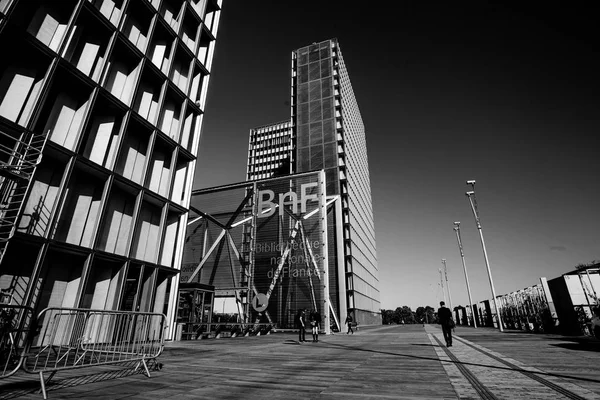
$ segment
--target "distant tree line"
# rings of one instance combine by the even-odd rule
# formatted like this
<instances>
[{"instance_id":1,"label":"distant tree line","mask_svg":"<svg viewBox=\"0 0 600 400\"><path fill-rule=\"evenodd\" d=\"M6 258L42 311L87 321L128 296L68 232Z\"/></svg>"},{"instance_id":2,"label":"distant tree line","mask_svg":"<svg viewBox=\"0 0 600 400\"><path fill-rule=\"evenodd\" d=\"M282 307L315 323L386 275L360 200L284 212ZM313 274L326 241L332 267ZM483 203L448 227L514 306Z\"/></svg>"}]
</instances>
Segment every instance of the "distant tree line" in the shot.
<instances>
[{"instance_id":1,"label":"distant tree line","mask_svg":"<svg viewBox=\"0 0 600 400\"><path fill-rule=\"evenodd\" d=\"M382 309L381 311L383 324L412 324L437 323L437 313L435 309L429 306L419 307L414 312L409 306L401 306L403 307L398 307L394 310L388 310Z\"/></svg>"}]
</instances>

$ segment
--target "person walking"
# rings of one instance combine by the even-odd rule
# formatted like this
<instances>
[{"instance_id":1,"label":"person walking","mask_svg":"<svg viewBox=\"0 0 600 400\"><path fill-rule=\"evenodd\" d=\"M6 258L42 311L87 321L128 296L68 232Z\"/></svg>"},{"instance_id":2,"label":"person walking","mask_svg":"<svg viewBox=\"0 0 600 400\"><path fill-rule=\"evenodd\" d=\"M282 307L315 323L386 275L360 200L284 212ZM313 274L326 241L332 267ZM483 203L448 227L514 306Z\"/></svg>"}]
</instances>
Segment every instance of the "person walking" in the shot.
<instances>
[{"instance_id":1,"label":"person walking","mask_svg":"<svg viewBox=\"0 0 600 400\"><path fill-rule=\"evenodd\" d=\"M442 330L447 347L452 347L452 330L454 326L454 322L452 318L452 313L450 309L445 306L445 302L441 300L440 304L440 308L438 310L438 321L442 328Z\"/></svg>"},{"instance_id":2,"label":"person walking","mask_svg":"<svg viewBox=\"0 0 600 400\"><path fill-rule=\"evenodd\" d=\"M351 333L353 334L354 332L352 328L353 319L351 315L349 314L348 314L346 319L345 322L348 326L348 329L347 334Z\"/></svg>"},{"instance_id":3,"label":"person walking","mask_svg":"<svg viewBox=\"0 0 600 400\"><path fill-rule=\"evenodd\" d=\"M310 317L310 323L312 331L313 341L314 343L318 342L318 334L320 326L322 321L320 313L315 309L311 314Z\"/></svg>"},{"instance_id":4,"label":"person walking","mask_svg":"<svg viewBox=\"0 0 600 400\"><path fill-rule=\"evenodd\" d=\"M305 310L300 310L298 316L297 320L297 324L299 329L299 342L301 343L306 341L305 338L305 323L306 325L305 316Z\"/></svg>"}]
</instances>

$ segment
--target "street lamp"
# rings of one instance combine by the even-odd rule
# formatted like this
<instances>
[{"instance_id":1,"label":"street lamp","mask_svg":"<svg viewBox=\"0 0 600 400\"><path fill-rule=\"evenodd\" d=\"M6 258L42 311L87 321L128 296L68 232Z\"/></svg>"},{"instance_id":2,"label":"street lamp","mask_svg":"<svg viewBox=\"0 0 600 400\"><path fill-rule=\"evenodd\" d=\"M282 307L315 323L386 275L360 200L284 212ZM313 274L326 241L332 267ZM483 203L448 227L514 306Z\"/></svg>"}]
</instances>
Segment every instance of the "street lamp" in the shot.
<instances>
[{"instance_id":1,"label":"street lamp","mask_svg":"<svg viewBox=\"0 0 600 400\"><path fill-rule=\"evenodd\" d=\"M494 303L496 310L496 315L498 323L499 330L503 333L503 328L501 318L501 314L496 297L491 271L489 264L488 257L482 232L482 229L479 216L474 188L476 181L474 180L470 180L466 181L466 185L471 185L471 191L468 191L465 193L469 200L475 219L481 242L486 266L487 270Z\"/></svg>"},{"instance_id":2,"label":"street lamp","mask_svg":"<svg viewBox=\"0 0 600 400\"><path fill-rule=\"evenodd\" d=\"M444 287L444 283L442 270L443 269L439 268L440 279L440 283L442 291L442 297L445 304L446 301L446 293Z\"/></svg>"},{"instance_id":3,"label":"street lamp","mask_svg":"<svg viewBox=\"0 0 600 400\"><path fill-rule=\"evenodd\" d=\"M447 259L443 259L441 260L444 267L444 273L446 282L446 286L448 294L448 297L450 309L453 313L454 312L453 309L451 297L449 284L447 271L446 260Z\"/></svg>"},{"instance_id":4,"label":"street lamp","mask_svg":"<svg viewBox=\"0 0 600 400\"><path fill-rule=\"evenodd\" d=\"M454 222L454 230L456 234L461 257L465 276L470 306L471 306L471 312L473 319L474 328L478 328L477 327L476 319L474 313L474 307L471 294L468 276L466 266L464 254L462 244L460 233L460 221Z\"/></svg>"}]
</instances>

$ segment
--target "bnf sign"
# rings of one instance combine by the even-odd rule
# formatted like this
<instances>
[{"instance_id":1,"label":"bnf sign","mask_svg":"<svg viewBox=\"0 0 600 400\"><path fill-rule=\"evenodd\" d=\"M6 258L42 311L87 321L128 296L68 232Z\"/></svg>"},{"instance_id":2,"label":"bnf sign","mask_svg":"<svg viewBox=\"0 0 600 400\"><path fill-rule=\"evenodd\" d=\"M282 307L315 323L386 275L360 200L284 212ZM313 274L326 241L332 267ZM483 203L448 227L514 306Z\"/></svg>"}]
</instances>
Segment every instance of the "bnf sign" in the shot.
<instances>
[{"instance_id":1,"label":"bnf sign","mask_svg":"<svg viewBox=\"0 0 600 400\"><path fill-rule=\"evenodd\" d=\"M275 203L275 194L273 190L261 190L258 194L258 218L262 218L272 216L278 207L280 216L284 216L284 206L291 206L293 214L298 214L298 204L300 204L300 213L306 213L307 205L308 202L319 202L317 194L309 194L310 189L318 186L318 183L314 182L300 185L300 193L298 194L291 190L285 193L278 195L277 203Z\"/></svg>"}]
</instances>

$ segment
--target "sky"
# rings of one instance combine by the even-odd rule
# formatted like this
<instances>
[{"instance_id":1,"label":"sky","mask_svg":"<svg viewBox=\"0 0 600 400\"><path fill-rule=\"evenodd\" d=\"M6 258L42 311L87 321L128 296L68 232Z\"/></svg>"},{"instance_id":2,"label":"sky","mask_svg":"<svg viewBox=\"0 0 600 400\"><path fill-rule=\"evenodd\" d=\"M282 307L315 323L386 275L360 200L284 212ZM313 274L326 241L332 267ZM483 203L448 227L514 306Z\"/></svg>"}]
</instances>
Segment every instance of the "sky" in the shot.
<instances>
[{"instance_id":1,"label":"sky","mask_svg":"<svg viewBox=\"0 0 600 400\"><path fill-rule=\"evenodd\" d=\"M439 271L445 258L452 306L469 304L463 268L452 223L459 220L473 302L492 298L479 235L467 197L465 180L474 179L482 229L497 296L540 283L539 277L554 278L573 270L577 264L600 260L600 77L600 36L591 9L562 7L544 2L544 8L508 2L498 5L464 2L403 2L355 3L343 1L264 1L224 0L210 81L194 189L245 181L249 129L289 118L291 51L313 43L337 37L366 129L382 308L436 306L443 298Z\"/></svg>"}]
</instances>

